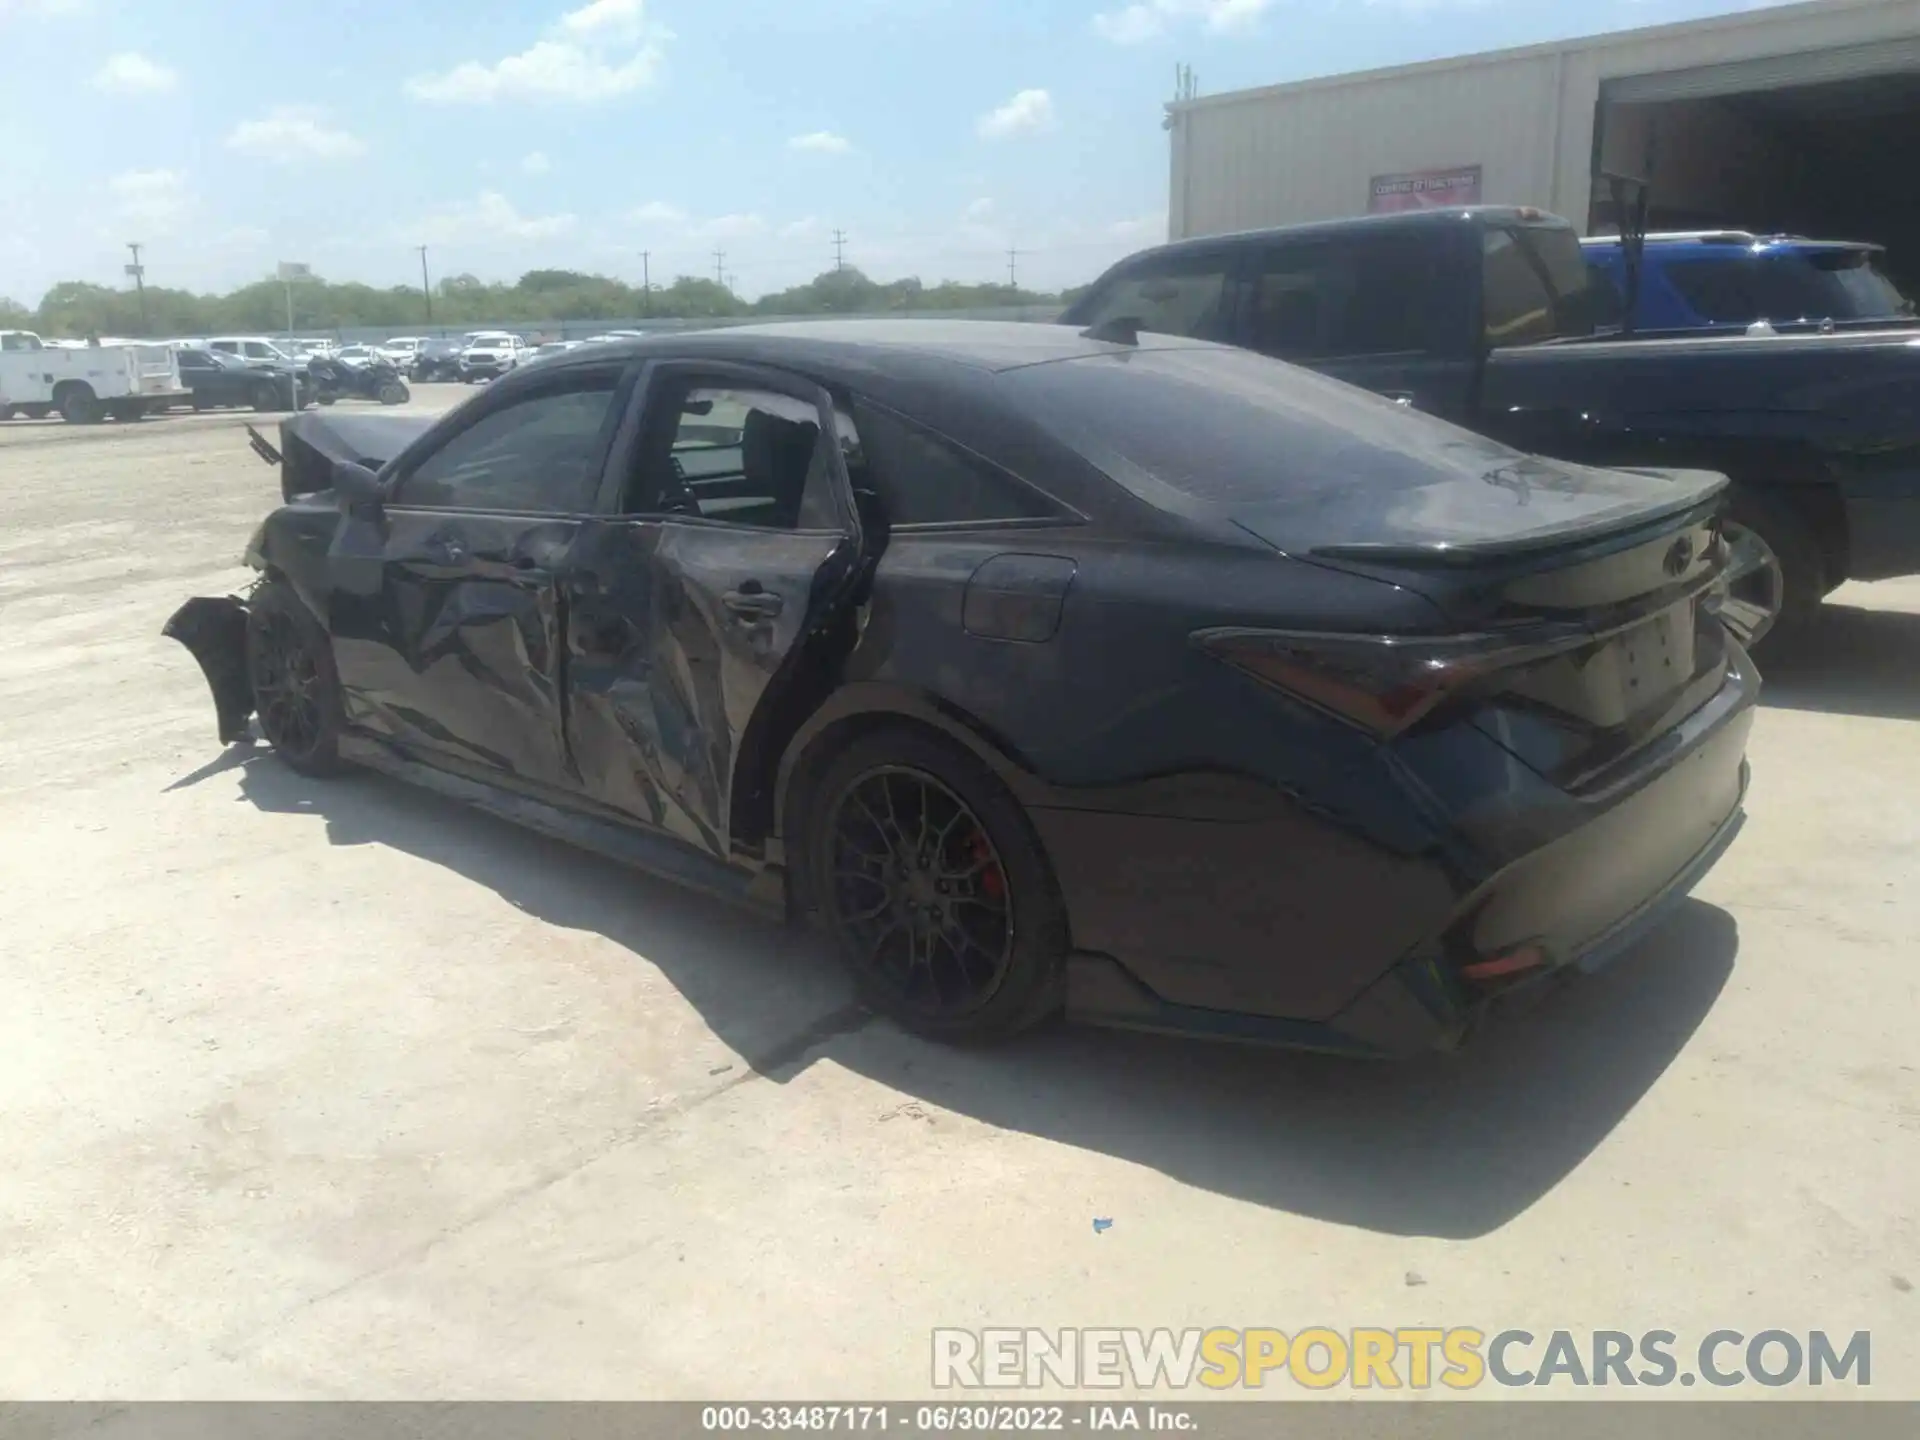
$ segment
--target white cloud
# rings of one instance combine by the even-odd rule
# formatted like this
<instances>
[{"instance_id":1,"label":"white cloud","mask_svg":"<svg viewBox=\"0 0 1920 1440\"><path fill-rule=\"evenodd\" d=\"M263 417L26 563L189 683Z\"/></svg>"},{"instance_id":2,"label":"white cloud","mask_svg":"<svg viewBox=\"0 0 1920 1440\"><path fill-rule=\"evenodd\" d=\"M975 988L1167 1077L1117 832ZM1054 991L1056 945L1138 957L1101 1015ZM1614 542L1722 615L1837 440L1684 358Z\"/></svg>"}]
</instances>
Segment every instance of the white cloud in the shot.
<instances>
[{"instance_id":1,"label":"white cloud","mask_svg":"<svg viewBox=\"0 0 1920 1440\"><path fill-rule=\"evenodd\" d=\"M0 0L0 20L16 17L31 19L64 17L83 13L89 8L88 0Z\"/></svg>"},{"instance_id":2,"label":"white cloud","mask_svg":"<svg viewBox=\"0 0 1920 1440\"><path fill-rule=\"evenodd\" d=\"M818 131L792 137L787 143L790 150L826 153L843 153L851 149L851 143L844 137L830 131Z\"/></svg>"},{"instance_id":3,"label":"white cloud","mask_svg":"<svg viewBox=\"0 0 1920 1440\"><path fill-rule=\"evenodd\" d=\"M419 100L450 104L487 104L506 99L597 103L645 88L656 80L670 32L645 22L642 0L595 0L564 15L546 36L522 51L489 64L469 60L442 72L417 75L406 81L406 93Z\"/></svg>"},{"instance_id":4,"label":"white cloud","mask_svg":"<svg viewBox=\"0 0 1920 1440\"><path fill-rule=\"evenodd\" d=\"M1095 32L1111 42L1120 45L1140 44L1160 36L1166 29L1165 14L1152 4L1134 4L1117 11L1097 13L1092 22Z\"/></svg>"},{"instance_id":5,"label":"white cloud","mask_svg":"<svg viewBox=\"0 0 1920 1440\"><path fill-rule=\"evenodd\" d=\"M108 185L121 219L154 228L167 228L180 218L187 207L188 199L185 175L168 169L123 172L110 178Z\"/></svg>"},{"instance_id":6,"label":"white cloud","mask_svg":"<svg viewBox=\"0 0 1920 1440\"><path fill-rule=\"evenodd\" d=\"M110 56L95 74L92 82L95 88L120 94L157 94L171 92L178 87L178 77L175 71L136 52L122 52Z\"/></svg>"},{"instance_id":7,"label":"white cloud","mask_svg":"<svg viewBox=\"0 0 1920 1440\"><path fill-rule=\"evenodd\" d=\"M366 144L353 134L326 124L322 110L301 106L284 106L273 109L264 117L239 123L225 140L228 147L254 157L284 163L312 160L337 160L355 157L365 152Z\"/></svg>"},{"instance_id":8,"label":"white cloud","mask_svg":"<svg viewBox=\"0 0 1920 1440\"><path fill-rule=\"evenodd\" d=\"M1055 112L1051 95L1044 89L1027 89L1017 93L1004 104L982 115L976 123L977 133L984 139L1002 139L1052 128L1055 122Z\"/></svg>"},{"instance_id":9,"label":"white cloud","mask_svg":"<svg viewBox=\"0 0 1920 1440\"><path fill-rule=\"evenodd\" d=\"M628 220L637 224L660 224L677 226L685 223L688 217L686 212L678 206L659 201L651 201L630 210L627 215Z\"/></svg>"},{"instance_id":10,"label":"white cloud","mask_svg":"<svg viewBox=\"0 0 1920 1440\"><path fill-rule=\"evenodd\" d=\"M266 244L270 238L269 232L264 228L256 226L239 226L224 231L217 237L220 243L236 248L246 249L257 248Z\"/></svg>"},{"instance_id":11,"label":"white cloud","mask_svg":"<svg viewBox=\"0 0 1920 1440\"><path fill-rule=\"evenodd\" d=\"M1116 45L1137 45L1159 37L1179 22L1195 18L1208 32L1228 33L1247 28L1273 4L1275 0L1138 0L1122 8L1094 15L1092 24L1095 32Z\"/></svg>"},{"instance_id":12,"label":"white cloud","mask_svg":"<svg viewBox=\"0 0 1920 1440\"><path fill-rule=\"evenodd\" d=\"M409 243L436 245L458 242L471 244L494 240L525 241L550 240L570 233L576 225L576 216L570 213L541 216L522 216L505 195L492 191L482 192L475 200L444 207L408 229L407 234L419 237Z\"/></svg>"},{"instance_id":13,"label":"white cloud","mask_svg":"<svg viewBox=\"0 0 1920 1440\"><path fill-rule=\"evenodd\" d=\"M811 215L790 222L780 227L778 233L781 238L790 240L809 238L820 233L821 224L817 217Z\"/></svg>"},{"instance_id":14,"label":"white cloud","mask_svg":"<svg viewBox=\"0 0 1920 1440\"><path fill-rule=\"evenodd\" d=\"M646 37L643 0L592 0L592 2L561 17L560 28L564 33L615 43L637 43Z\"/></svg>"},{"instance_id":15,"label":"white cloud","mask_svg":"<svg viewBox=\"0 0 1920 1440\"><path fill-rule=\"evenodd\" d=\"M551 168L551 162L545 152L535 151L523 157L520 163L521 172L530 175L540 175L548 173Z\"/></svg>"},{"instance_id":16,"label":"white cloud","mask_svg":"<svg viewBox=\"0 0 1920 1440\"><path fill-rule=\"evenodd\" d=\"M1125 242L1142 244L1164 242L1168 237L1169 226L1167 214L1163 211L1117 221L1107 227L1107 233L1114 238Z\"/></svg>"},{"instance_id":17,"label":"white cloud","mask_svg":"<svg viewBox=\"0 0 1920 1440\"><path fill-rule=\"evenodd\" d=\"M996 202L991 197L980 197L972 201L965 209L963 213L965 220L972 222L983 222L994 215L996 208Z\"/></svg>"},{"instance_id":18,"label":"white cloud","mask_svg":"<svg viewBox=\"0 0 1920 1440\"><path fill-rule=\"evenodd\" d=\"M734 213L711 218L691 226L686 233L690 238L710 240L737 240L749 238L765 233L768 227L764 218L756 213Z\"/></svg>"}]
</instances>

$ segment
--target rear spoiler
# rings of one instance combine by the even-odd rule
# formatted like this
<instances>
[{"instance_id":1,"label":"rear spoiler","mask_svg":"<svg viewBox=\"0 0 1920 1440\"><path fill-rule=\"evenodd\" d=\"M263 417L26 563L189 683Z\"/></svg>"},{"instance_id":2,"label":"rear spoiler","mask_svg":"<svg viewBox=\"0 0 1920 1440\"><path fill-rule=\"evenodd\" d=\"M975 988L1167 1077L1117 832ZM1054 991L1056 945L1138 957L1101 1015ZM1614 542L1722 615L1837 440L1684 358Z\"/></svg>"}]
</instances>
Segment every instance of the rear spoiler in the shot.
<instances>
[{"instance_id":1,"label":"rear spoiler","mask_svg":"<svg viewBox=\"0 0 1920 1440\"><path fill-rule=\"evenodd\" d=\"M1724 476L1714 476L1718 483L1689 490L1683 498L1669 505L1640 509L1616 524L1582 522L1538 529L1521 535L1482 541L1411 544L1388 542L1315 546L1306 553L1324 559L1393 564L1427 568L1447 568L1605 543L1625 547L1632 539L1651 531L1677 529L1679 517L1685 516L1688 523L1709 519L1723 510L1730 483ZM1637 470L1630 467L1612 467L1634 473L1670 476L1673 472Z\"/></svg>"}]
</instances>

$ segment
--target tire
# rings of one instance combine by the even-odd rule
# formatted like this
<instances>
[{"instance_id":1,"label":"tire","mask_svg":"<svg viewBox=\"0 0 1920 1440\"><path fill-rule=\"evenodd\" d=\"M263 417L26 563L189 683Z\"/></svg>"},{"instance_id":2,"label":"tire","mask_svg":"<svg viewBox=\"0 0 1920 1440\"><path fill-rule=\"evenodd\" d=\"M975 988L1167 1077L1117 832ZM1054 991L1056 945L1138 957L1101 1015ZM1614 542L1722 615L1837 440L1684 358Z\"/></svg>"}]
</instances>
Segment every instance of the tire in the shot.
<instances>
[{"instance_id":1,"label":"tire","mask_svg":"<svg viewBox=\"0 0 1920 1440\"><path fill-rule=\"evenodd\" d=\"M337 395L329 391L323 391L316 394L315 400L318 405L324 407L329 407L336 403Z\"/></svg>"},{"instance_id":2,"label":"tire","mask_svg":"<svg viewBox=\"0 0 1920 1440\"><path fill-rule=\"evenodd\" d=\"M7 405L0 407L0 423L4 423L12 420L22 413L15 407Z\"/></svg>"},{"instance_id":3,"label":"tire","mask_svg":"<svg viewBox=\"0 0 1920 1440\"><path fill-rule=\"evenodd\" d=\"M270 382L262 382L255 385L250 392L250 402L252 410L263 413L282 409L279 393Z\"/></svg>"},{"instance_id":4,"label":"tire","mask_svg":"<svg viewBox=\"0 0 1920 1440\"><path fill-rule=\"evenodd\" d=\"M1068 932L1064 904L1037 836L1017 801L979 759L950 741L910 725L889 726L859 735L829 760L800 796L791 832L801 836L796 873L802 907L833 940L864 1003L913 1033L950 1043L987 1043L1011 1038L1057 1012L1063 1001Z\"/></svg>"},{"instance_id":5,"label":"tire","mask_svg":"<svg viewBox=\"0 0 1920 1440\"><path fill-rule=\"evenodd\" d=\"M19 413L27 419L32 420L43 420L49 417L52 411L50 406L41 404L19 406Z\"/></svg>"},{"instance_id":6,"label":"tire","mask_svg":"<svg viewBox=\"0 0 1920 1440\"><path fill-rule=\"evenodd\" d=\"M1826 559L1812 533L1786 504L1758 490L1735 486L1724 528L1739 570L1729 602L1723 602L1723 616L1738 635L1743 627L1735 621L1743 607L1754 612L1770 603L1775 612L1772 621L1747 648L1759 655L1773 654L1802 642L1817 625L1822 601L1828 590Z\"/></svg>"},{"instance_id":7,"label":"tire","mask_svg":"<svg viewBox=\"0 0 1920 1440\"><path fill-rule=\"evenodd\" d=\"M72 424L98 424L102 417L101 405L91 387L82 382L69 382L62 386L55 403L63 419Z\"/></svg>"},{"instance_id":8,"label":"tire","mask_svg":"<svg viewBox=\"0 0 1920 1440\"><path fill-rule=\"evenodd\" d=\"M379 401L383 406L405 405L411 397L407 388L402 382L392 381L381 386L378 396Z\"/></svg>"},{"instance_id":9,"label":"tire","mask_svg":"<svg viewBox=\"0 0 1920 1440\"><path fill-rule=\"evenodd\" d=\"M317 778L339 774L345 767L337 751L343 720L340 690L329 636L289 587L281 582L269 582L255 591L248 608L246 657L249 681L261 730L282 760L296 772Z\"/></svg>"}]
</instances>

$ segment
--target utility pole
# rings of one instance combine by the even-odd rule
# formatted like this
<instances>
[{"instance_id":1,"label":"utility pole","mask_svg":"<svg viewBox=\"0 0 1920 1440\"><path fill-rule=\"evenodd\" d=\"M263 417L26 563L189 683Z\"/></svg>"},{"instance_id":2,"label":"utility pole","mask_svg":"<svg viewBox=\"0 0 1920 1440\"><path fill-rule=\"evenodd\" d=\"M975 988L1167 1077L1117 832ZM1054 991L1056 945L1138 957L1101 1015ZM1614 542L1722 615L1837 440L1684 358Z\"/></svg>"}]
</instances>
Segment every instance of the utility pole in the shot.
<instances>
[{"instance_id":1,"label":"utility pole","mask_svg":"<svg viewBox=\"0 0 1920 1440\"><path fill-rule=\"evenodd\" d=\"M640 253L643 264L643 313L650 316L651 311L650 252L644 250Z\"/></svg>"},{"instance_id":2,"label":"utility pole","mask_svg":"<svg viewBox=\"0 0 1920 1440\"><path fill-rule=\"evenodd\" d=\"M725 283L724 268L725 254L724 250L716 249L712 253L716 263L716 283L724 287Z\"/></svg>"},{"instance_id":3,"label":"utility pole","mask_svg":"<svg viewBox=\"0 0 1920 1440\"><path fill-rule=\"evenodd\" d=\"M1007 252L1008 264L1008 284L1010 289L1017 292L1017 258L1022 252L1010 247Z\"/></svg>"},{"instance_id":4,"label":"utility pole","mask_svg":"<svg viewBox=\"0 0 1920 1440\"><path fill-rule=\"evenodd\" d=\"M129 242L127 246L132 256L132 262L126 268L126 273L134 279L138 298L141 332L143 337L147 329L147 310L144 298L144 268L140 261L141 243Z\"/></svg>"},{"instance_id":5,"label":"utility pole","mask_svg":"<svg viewBox=\"0 0 1920 1440\"><path fill-rule=\"evenodd\" d=\"M423 297L425 304L426 323L430 326L432 322L431 294L428 271L426 245L415 246L419 254L421 266Z\"/></svg>"},{"instance_id":6,"label":"utility pole","mask_svg":"<svg viewBox=\"0 0 1920 1440\"><path fill-rule=\"evenodd\" d=\"M844 269L844 249L846 242L846 236L844 231L836 228L833 233L833 243L835 250L835 270L840 271Z\"/></svg>"}]
</instances>

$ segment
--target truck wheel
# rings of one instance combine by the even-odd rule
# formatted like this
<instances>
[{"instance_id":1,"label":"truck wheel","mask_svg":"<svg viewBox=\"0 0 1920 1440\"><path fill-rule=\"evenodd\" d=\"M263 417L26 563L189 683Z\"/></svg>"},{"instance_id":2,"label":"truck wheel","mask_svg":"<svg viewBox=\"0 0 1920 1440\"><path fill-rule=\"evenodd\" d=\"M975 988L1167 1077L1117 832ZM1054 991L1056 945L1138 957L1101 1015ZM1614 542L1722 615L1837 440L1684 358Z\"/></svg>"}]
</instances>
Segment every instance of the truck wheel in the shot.
<instances>
[{"instance_id":1,"label":"truck wheel","mask_svg":"<svg viewBox=\"0 0 1920 1440\"><path fill-rule=\"evenodd\" d=\"M411 397L407 387L399 381L390 381L381 386L378 396L379 403L385 406L401 405L407 403Z\"/></svg>"},{"instance_id":2,"label":"truck wheel","mask_svg":"<svg viewBox=\"0 0 1920 1440\"><path fill-rule=\"evenodd\" d=\"M832 760L803 796L793 828L801 838L797 869L805 907L832 936L865 1003L912 1032L953 1043L1008 1039L1057 1011L1062 1003L1068 934L1064 905L1039 841L1018 802L978 759L950 742L911 726L889 727L860 735Z\"/></svg>"},{"instance_id":3,"label":"truck wheel","mask_svg":"<svg viewBox=\"0 0 1920 1440\"><path fill-rule=\"evenodd\" d=\"M1719 607L1721 618L1748 649L1774 651L1804 636L1816 621L1827 588L1825 559L1813 536L1787 506L1762 492L1736 487L1723 528L1731 554Z\"/></svg>"},{"instance_id":4,"label":"truck wheel","mask_svg":"<svg viewBox=\"0 0 1920 1440\"><path fill-rule=\"evenodd\" d=\"M251 407L257 412L269 412L281 408L280 398L274 386L266 381L255 385L250 394Z\"/></svg>"},{"instance_id":5,"label":"truck wheel","mask_svg":"<svg viewBox=\"0 0 1920 1440\"><path fill-rule=\"evenodd\" d=\"M50 406L39 404L32 404L19 407L20 413L29 420L42 420L48 418L51 412Z\"/></svg>"},{"instance_id":6,"label":"truck wheel","mask_svg":"<svg viewBox=\"0 0 1920 1440\"><path fill-rule=\"evenodd\" d=\"M82 382L72 381L59 386L54 402L64 421L75 424L93 424L101 421L102 413L100 403L90 386Z\"/></svg>"},{"instance_id":7,"label":"truck wheel","mask_svg":"<svg viewBox=\"0 0 1920 1440\"><path fill-rule=\"evenodd\" d=\"M21 413L17 408L9 405L0 405L0 424L12 420Z\"/></svg>"}]
</instances>

